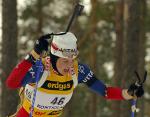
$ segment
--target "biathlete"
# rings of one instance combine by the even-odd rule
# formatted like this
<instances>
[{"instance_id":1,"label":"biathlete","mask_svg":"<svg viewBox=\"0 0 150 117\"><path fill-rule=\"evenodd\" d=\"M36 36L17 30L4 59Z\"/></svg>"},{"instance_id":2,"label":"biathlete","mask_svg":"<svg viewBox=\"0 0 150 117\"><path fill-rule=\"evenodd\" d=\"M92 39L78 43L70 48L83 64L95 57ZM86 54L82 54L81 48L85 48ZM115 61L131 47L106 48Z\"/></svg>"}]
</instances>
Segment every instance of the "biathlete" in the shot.
<instances>
[{"instance_id":1,"label":"biathlete","mask_svg":"<svg viewBox=\"0 0 150 117\"><path fill-rule=\"evenodd\" d=\"M64 108L71 98L74 90L78 84L84 84L88 86L88 87L102 96L107 99L116 100L128 100L140 97L145 93L142 86L137 87L132 85L136 85L132 83L128 89L122 89L118 87L109 87L105 85L102 81L97 79L93 72L91 71L87 65L78 62L77 57L78 53L77 46L77 39L73 33L69 32L65 34L53 36L53 39L50 45L49 43L47 39L52 38L48 35L42 36L35 42L34 48L12 71L7 79L6 83L9 88L15 89L19 88L24 87L24 91L23 101L15 116L18 117L29 117L29 112L30 114L36 80L35 75L37 68L35 64L37 60L38 60L42 57L43 70L40 73L40 78L38 82L33 114L32 117L58 117L61 115ZM43 57L43 53L48 52L48 47L50 46L50 50L49 55Z\"/></svg>"}]
</instances>

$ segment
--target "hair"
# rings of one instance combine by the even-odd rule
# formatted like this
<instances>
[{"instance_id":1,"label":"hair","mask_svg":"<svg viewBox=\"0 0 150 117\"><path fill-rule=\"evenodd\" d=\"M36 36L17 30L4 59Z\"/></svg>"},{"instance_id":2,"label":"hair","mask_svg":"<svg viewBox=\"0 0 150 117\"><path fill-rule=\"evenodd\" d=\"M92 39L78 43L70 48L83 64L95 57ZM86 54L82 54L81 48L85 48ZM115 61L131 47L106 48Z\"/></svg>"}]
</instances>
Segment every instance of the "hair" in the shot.
<instances>
[{"instance_id":1,"label":"hair","mask_svg":"<svg viewBox=\"0 0 150 117\"><path fill-rule=\"evenodd\" d=\"M56 65L57 61L60 57L56 56L51 53L50 52L50 56L52 67L58 74L58 75L62 75L58 70Z\"/></svg>"}]
</instances>

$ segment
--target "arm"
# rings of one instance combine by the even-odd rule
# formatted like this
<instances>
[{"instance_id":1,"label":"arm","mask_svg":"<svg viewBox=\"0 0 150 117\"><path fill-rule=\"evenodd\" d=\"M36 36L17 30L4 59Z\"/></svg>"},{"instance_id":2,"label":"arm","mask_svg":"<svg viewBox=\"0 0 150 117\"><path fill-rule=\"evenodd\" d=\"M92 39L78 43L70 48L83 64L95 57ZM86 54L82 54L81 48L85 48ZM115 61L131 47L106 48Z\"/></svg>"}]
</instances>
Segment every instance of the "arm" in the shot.
<instances>
[{"instance_id":1,"label":"arm","mask_svg":"<svg viewBox=\"0 0 150 117\"><path fill-rule=\"evenodd\" d=\"M79 83L83 83L85 84L91 89L97 93L103 96L104 98L113 100L117 100L132 99L132 96L128 95L127 90L119 88L120 87L108 87L101 81L97 79L93 73L88 67L89 66L87 66L83 64L79 64L79 72L78 77L79 75L78 79L79 77Z\"/></svg>"},{"instance_id":2,"label":"arm","mask_svg":"<svg viewBox=\"0 0 150 117\"><path fill-rule=\"evenodd\" d=\"M7 86L11 88L18 88L27 84L27 83L34 82L35 79L31 79L32 75L32 70L34 69L29 69L35 64L36 60L40 58L40 55L41 57L43 53L48 51L48 47L49 43L48 43L47 39L51 37L50 36L48 33L48 35L44 35L39 38L35 43L34 48L28 56L27 54L27 58L19 63L12 71L8 77L6 83Z\"/></svg>"},{"instance_id":3,"label":"arm","mask_svg":"<svg viewBox=\"0 0 150 117\"><path fill-rule=\"evenodd\" d=\"M8 87L13 89L21 87L23 85L23 81L24 81L26 80L26 82L29 80L29 77L28 80L26 79L25 79L28 72L29 70L30 72L30 69L33 65L35 61L35 60L31 54L30 54L28 58L25 60L25 59L20 62L12 71L8 77L6 81L6 84ZM36 54L32 51L31 53L34 54L32 53Z\"/></svg>"}]
</instances>

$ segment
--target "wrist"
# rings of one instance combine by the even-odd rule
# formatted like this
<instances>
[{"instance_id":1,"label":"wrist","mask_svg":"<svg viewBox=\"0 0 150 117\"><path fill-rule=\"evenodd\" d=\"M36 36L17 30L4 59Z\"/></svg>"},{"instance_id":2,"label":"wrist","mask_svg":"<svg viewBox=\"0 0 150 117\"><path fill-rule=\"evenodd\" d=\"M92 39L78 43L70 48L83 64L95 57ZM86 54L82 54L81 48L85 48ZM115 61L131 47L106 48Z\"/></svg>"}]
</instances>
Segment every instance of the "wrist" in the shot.
<instances>
[{"instance_id":1,"label":"wrist","mask_svg":"<svg viewBox=\"0 0 150 117\"><path fill-rule=\"evenodd\" d=\"M30 54L29 54L25 57L25 61L26 60L34 65L36 63L36 59Z\"/></svg>"},{"instance_id":2,"label":"wrist","mask_svg":"<svg viewBox=\"0 0 150 117\"><path fill-rule=\"evenodd\" d=\"M134 98L134 97L130 95L129 96L128 89L123 89L122 91L122 95L125 100L135 99Z\"/></svg>"},{"instance_id":3,"label":"wrist","mask_svg":"<svg viewBox=\"0 0 150 117\"><path fill-rule=\"evenodd\" d=\"M40 56L35 50L33 50L29 53L35 58L33 59L37 60L41 57Z\"/></svg>"}]
</instances>

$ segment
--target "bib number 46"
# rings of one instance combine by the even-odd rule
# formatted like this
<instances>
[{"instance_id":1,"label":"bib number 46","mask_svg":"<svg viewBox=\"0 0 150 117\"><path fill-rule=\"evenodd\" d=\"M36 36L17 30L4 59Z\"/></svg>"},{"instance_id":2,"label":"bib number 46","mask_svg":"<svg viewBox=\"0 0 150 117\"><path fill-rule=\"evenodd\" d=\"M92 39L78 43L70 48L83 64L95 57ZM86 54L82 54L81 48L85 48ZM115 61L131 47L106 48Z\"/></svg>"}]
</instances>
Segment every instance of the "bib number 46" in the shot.
<instances>
[{"instance_id":1,"label":"bib number 46","mask_svg":"<svg viewBox=\"0 0 150 117\"><path fill-rule=\"evenodd\" d=\"M65 97L59 98L60 97L55 97L51 102L51 104L56 105L57 104L58 105L62 105L64 103Z\"/></svg>"}]
</instances>

